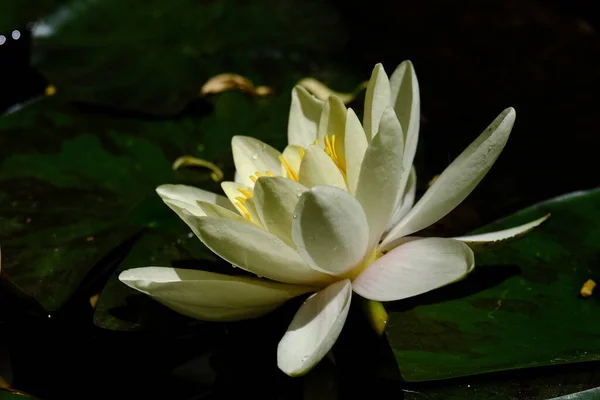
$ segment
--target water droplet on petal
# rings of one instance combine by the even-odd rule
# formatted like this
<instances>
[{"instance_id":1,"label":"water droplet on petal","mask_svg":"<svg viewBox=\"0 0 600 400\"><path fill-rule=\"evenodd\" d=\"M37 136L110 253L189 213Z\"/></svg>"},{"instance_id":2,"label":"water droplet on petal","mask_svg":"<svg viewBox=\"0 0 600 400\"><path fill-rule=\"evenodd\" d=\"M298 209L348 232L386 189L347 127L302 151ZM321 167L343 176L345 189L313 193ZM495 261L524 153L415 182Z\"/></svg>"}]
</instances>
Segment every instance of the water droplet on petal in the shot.
<instances>
[{"instance_id":1,"label":"water droplet on petal","mask_svg":"<svg viewBox=\"0 0 600 400\"><path fill-rule=\"evenodd\" d=\"M258 155L256 153L251 156L251 157L253 160L257 160L258 159Z\"/></svg>"},{"instance_id":2,"label":"water droplet on petal","mask_svg":"<svg viewBox=\"0 0 600 400\"><path fill-rule=\"evenodd\" d=\"M298 217L298 215L297 214L293 214L293 219L297 219Z\"/></svg>"},{"instance_id":3,"label":"water droplet on petal","mask_svg":"<svg viewBox=\"0 0 600 400\"><path fill-rule=\"evenodd\" d=\"M303 193L303 192L302 190L298 190L296 193L297 197L301 197Z\"/></svg>"}]
</instances>

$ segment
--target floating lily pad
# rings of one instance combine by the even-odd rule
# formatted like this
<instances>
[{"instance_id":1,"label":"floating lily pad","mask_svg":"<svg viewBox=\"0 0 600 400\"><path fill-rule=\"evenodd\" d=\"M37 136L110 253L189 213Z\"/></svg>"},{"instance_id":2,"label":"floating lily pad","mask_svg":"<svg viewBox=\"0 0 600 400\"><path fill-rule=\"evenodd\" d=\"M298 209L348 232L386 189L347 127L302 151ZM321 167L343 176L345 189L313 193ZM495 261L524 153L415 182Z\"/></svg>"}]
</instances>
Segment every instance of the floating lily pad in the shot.
<instances>
[{"instance_id":1,"label":"floating lily pad","mask_svg":"<svg viewBox=\"0 0 600 400\"><path fill-rule=\"evenodd\" d=\"M393 303L388 306L390 314L387 336L395 354L402 376L408 381L443 379L495 371L596 360L600 360L600 319L595 317L598 306L597 296L582 298L578 292L585 281L600 278L600 190L578 192L540 203L480 229L476 233L502 229L529 221L548 213L553 213L547 222L520 240L494 250L476 256L477 267L469 277L462 281L409 300Z\"/></svg>"}]
</instances>

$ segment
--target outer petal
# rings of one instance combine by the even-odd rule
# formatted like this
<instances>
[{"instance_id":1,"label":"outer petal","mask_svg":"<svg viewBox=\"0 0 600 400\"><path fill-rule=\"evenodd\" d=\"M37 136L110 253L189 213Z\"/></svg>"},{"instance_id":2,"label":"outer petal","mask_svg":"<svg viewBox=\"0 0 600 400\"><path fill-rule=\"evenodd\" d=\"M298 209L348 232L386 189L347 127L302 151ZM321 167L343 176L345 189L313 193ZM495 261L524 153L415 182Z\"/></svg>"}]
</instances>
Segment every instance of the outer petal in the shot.
<instances>
[{"instance_id":1,"label":"outer petal","mask_svg":"<svg viewBox=\"0 0 600 400\"><path fill-rule=\"evenodd\" d=\"M288 125L288 143L292 145L297 145L301 147L305 147L314 142L317 138L317 128L322 110L323 106L323 102L311 94L304 88L300 86L296 86L292 91L292 97Z\"/></svg>"},{"instance_id":2,"label":"outer petal","mask_svg":"<svg viewBox=\"0 0 600 400\"><path fill-rule=\"evenodd\" d=\"M407 185L402 192L402 196L400 196L400 202L393 215L390 223L388 226L388 230L392 229L393 227L397 225L400 221L410 210L413 207L416 194L416 171L413 165L411 169L408 180Z\"/></svg>"},{"instance_id":3,"label":"outer petal","mask_svg":"<svg viewBox=\"0 0 600 400\"><path fill-rule=\"evenodd\" d=\"M253 223L241 216L238 212L230 210L208 202L198 201L197 204L202 210L205 214L205 216L222 218L247 223Z\"/></svg>"},{"instance_id":4,"label":"outer petal","mask_svg":"<svg viewBox=\"0 0 600 400\"><path fill-rule=\"evenodd\" d=\"M276 235L289 245L295 247L292 238L292 221L295 208L300 196L308 189L302 185L292 180L280 177L264 177L258 179L254 188L254 199L258 214L264 227L270 232Z\"/></svg>"},{"instance_id":5,"label":"outer petal","mask_svg":"<svg viewBox=\"0 0 600 400\"><path fill-rule=\"evenodd\" d=\"M280 282L300 284L311 284L318 285L330 282L331 277L313 269L301 258L297 252L276 236L257 227L246 223L211 217L190 219L194 230L204 244L215 253L232 264L255 274L260 277L264 277Z\"/></svg>"},{"instance_id":6,"label":"outer petal","mask_svg":"<svg viewBox=\"0 0 600 400\"><path fill-rule=\"evenodd\" d=\"M383 67L382 64L377 64L374 68L368 84L365 96L364 117L363 122L368 141L372 139L379 130L379 122L384 111L387 107L391 105L391 98L390 83Z\"/></svg>"},{"instance_id":7,"label":"outer petal","mask_svg":"<svg viewBox=\"0 0 600 400\"><path fill-rule=\"evenodd\" d=\"M363 159L368 146L368 141L361 123L355 113L352 109L348 109L345 128L345 144L346 174L348 185L348 189L351 193L355 194L358 182Z\"/></svg>"},{"instance_id":8,"label":"outer petal","mask_svg":"<svg viewBox=\"0 0 600 400\"><path fill-rule=\"evenodd\" d=\"M126 270L119 275L119 279L128 286L150 296L183 315L203 320L238 320L256 317L271 311L287 300L313 290L310 286L291 285L238 276L231 276L196 270L177 269L162 267L145 267Z\"/></svg>"},{"instance_id":9,"label":"outer petal","mask_svg":"<svg viewBox=\"0 0 600 400\"><path fill-rule=\"evenodd\" d=\"M201 216L205 215L201 209L197 205L196 201L199 200L219 205L233 211L235 209L229 200L223 196L194 187L185 185L166 184L157 187L156 190L157 194L164 200L176 200L181 206L194 215Z\"/></svg>"},{"instance_id":10,"label":"outer petal","mask_svg":"<svg viewBox=\"0 0 600 400\"><path fill-rule=\"evenodd\" d=\"M306 153L301 165L299 173L299 182L309 188L318 185L328 185L343 189L346 189L346 184L343 176L338 168L329 156L321 149L315 145L311 145L306 148Z\"/></svg>"},{"instance_id":11,"label":"outer petal","mask_svg":"<svg viewBox=\"0 0 600 400\"><path fill-rule=\"evenodd\" d=\"M249 178L257 172L264 174L268 171L274 174L280 174L281 164L279 157L281 153L272 147L256 139L245 136L234 136L232 139L232 149L234 161L237 172L239 172L241 183L251 187L253 186L253 181Z\"/></svg>"},{"instance_id":12,"label":"outer petal","mask_svg":"<svg viewBox=\"0 0 600 400\"><path fill-rule=\"evenodd\" d=\"M455 237L454 239L465 243L474 250L485 250L498 244L517 239L523 236L535 228L540 225L550 217L550 213L540 218L531 222L515 227L499 231L469 236Z\"/></svg>"},{"instance_id":13,"label":"outer petal","mask_svg":"<svg viewBox=\"0 0 600 400\"><path fill-rule=\"evenodd\" d=\"M515 119L515 112L513 108L508 108L498 116L486 130L451 164L446 168L429 189L398 225L393 228L384 239L384 244L397 238L420 230L427 227L436 222L451 211L466 198L487 173L500 154L507 141Z\"/></svg>"},{"instance_id":14,"label":"outer petal","mask_svg":"<svg viewBox=\"0 0 600 400\"><path fill-rule=\"evenodd\" d=\"M470 272L474 266L474 256L472 250L462 242L451 239L441 238L425 238L409 241L395 248L365 269L353 282L353 291L368 299L379 301L394 301L418 295L446 285L460 279Z\"/></svg>"},{"instance_id":15,"label":"outer petal","mask_svg":"<svg viewBox=\"0 0 600 400\"><path fill-rule=\"evenodd\" d=\"M390 78L391 96L391 102L403 128L405 136L405 150L403 162L404 169L407 170L412 166L417 147L420 124L420 95L417 77L413 66L410 61L403 61L396 69ZM403 190L407 183L408 176L404 175L401 186Z\"/></svg>"},{"instance_id":16,"label":"outer petal","mask_svg":"<svg viewBox=\"0 0 600 400\"><path fill-rule=\"evenodd\" d=\"M369 241L369 249L378 243L381 236L387 227L398 203L401 179L403 172L402 162L403 150L403 136L402 129L394 111L389 106L384 112L381 119L379 132L372 140L366 152L362 165L355 198L360 202L367 218L370 232Z\"/></svg>"},{"instance_id":17,"label":"outer petal","mask_svg":"<svg viewBox=\"0 0 600 400\"><path fill-rule=\"evenodd\" d=\"M366 253L369 230L366 217L359 202L351 195L344 190L327 186L317 186L303 193L296 207L292 225L292 238L301 256L315 269L335 275L343 274L359 264Z\"/></svg>"},{"instance_id":18,"label":"outer petal","mask_svg":"<svg viewBox=\"0 0 600 400\"><path fill-rule=\"evenodd\" d=\"M340 334L344 324L350 307L352 291L350 281L344 280L332 284L326 288L308 298L297 312L283 337L279 343L277 353L278 367L285 373L291 376L301 376L315 366L330 350Z\"/></svg>"}]
</instances>

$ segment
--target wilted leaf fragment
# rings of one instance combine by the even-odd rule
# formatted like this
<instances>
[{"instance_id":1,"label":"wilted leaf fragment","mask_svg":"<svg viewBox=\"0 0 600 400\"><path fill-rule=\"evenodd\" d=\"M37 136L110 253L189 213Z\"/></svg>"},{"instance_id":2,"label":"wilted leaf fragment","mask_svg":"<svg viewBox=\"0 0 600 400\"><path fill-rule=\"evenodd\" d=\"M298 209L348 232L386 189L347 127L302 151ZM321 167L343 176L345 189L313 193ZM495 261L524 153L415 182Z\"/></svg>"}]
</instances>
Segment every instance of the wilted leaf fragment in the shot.
<instances>
[{"instance_id":1,"label":"wilted leaf fragment","mask_svg":"<svg viewBox=\"0 0 600 400\"><path fill-rule=\"evenodd\" d=\"M201 90L201 95L205 96L211 94L216 94L227 91L237 90L258 96L266 96L272 94L273 92L272 88L265 86L261 86L255 87L253 83L248 79L240 75L231 73L223 73L215 76L209 79L203 86Z\"/></svg>"}]
</instances>

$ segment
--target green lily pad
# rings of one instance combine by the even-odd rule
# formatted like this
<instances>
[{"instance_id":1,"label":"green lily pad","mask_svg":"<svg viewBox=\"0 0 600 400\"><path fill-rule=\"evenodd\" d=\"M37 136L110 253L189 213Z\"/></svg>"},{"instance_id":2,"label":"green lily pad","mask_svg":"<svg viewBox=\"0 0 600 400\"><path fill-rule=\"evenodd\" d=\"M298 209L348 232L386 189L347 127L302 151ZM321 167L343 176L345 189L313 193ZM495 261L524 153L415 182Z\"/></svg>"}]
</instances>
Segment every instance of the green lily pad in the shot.
<instances>
[{"instance_id":1,"label":"green lily pad","mask_svg":"<svg viewBox=\"0 0 600 400\"><path fill-rule=\"evenodd\" d=\"M325 56L329 57L344 41L344 35L333 7L323 2L282 1L240 2L235 0L213 1L182 0L171 2L159 0L130 1L126 7L118 0L72 1L44 20L33 33L34 43L33 63L57 87L59 92L71 99L165 115L179 112L192 100L199 96L202 85L212 76L223 73L236 73L250 78L255 84L281 87L283 78L290 71L295 71L295 81L310 73L309 66L312 61Z\"/></svg>"},{"instance_id":2,"label":"green lily pad","mask_svg":"<svg viewBox=\"0 0 600 400\"><path fill-rule=\"evenodd\" d=\"M284 143L289 98L283 95L257 100L240 93L228 93L218 96L209 115L187 115L171 120L141 120L97 114L72 107L55 98L49 98L0 119L0 208L4 210L0 219L0 241L3 253L2 274L24 293L33 297L48 311L56 311L70 298L84 280L92 280L96 264L101 271L110 252L143 230L164 225L164 220L178 220L155 194L154 187L166 183L188 183L218 192L219 185L210 179L210 170L172 171L172 162L181 155L190 154L210 160L220 166L231 178L233 169L230 146L231 136L242 133L259 137L281 147Z\"/></svg>"},{"instance_id":3,"label":"green lily pad","mask_svg":"<svg viewBox=\"0 0 600 400\"><path fill-rule=\"evenodd\" d=\"M480 229L476 233L502 229L529 221L548 213L553 214L546 223L521 239L505 246L476 256L477 267L471 275L462 281L438 290L408 300L390 304L387 336L404 379L408 381L443 379L495 371L596 360L600 360L600 320L595 317L598 306L597 296L583 298L579 295L580 287L589 279L600 279L600 190L573 193L540 203Z\"/></svg>"}]
</instances>

